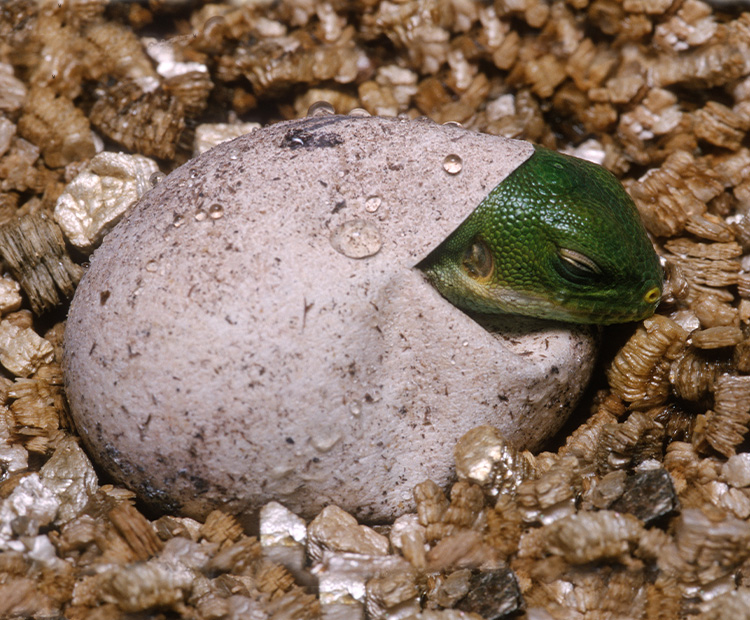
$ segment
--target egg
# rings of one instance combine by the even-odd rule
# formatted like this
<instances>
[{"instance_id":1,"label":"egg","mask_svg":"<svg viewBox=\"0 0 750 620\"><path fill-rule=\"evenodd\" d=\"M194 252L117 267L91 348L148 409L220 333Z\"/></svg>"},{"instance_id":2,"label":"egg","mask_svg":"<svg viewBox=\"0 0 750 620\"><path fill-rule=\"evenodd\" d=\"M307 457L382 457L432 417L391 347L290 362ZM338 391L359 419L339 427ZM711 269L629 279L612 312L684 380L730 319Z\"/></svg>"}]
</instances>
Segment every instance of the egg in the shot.
<instances>
[{"instance_id":1,"label":"egg","mask_svg":"<svg viewBox=\"0 0 750 620\"><path fill-rule=\"evenodd\" d=\"M491 318L467 315L438 294L416 265L446 238L498 183L533 154L530 144L421 120L323 115L272 125L220 145L180 167L147 193L94 252L71 305L65 335L64 372L71 413L88 451L104 470L156 508L199 518L218 507L251 522L261 505L275 499L306 518L333 502L367 522L385 521L413 508L412 487L428 478L443 486L454 476L452 450L460 435L480 424L492 424L518 448L537 448L561 426L585 387L595 356L596 338L593 329L509 316Z\"/></svg>"}]
</instances>

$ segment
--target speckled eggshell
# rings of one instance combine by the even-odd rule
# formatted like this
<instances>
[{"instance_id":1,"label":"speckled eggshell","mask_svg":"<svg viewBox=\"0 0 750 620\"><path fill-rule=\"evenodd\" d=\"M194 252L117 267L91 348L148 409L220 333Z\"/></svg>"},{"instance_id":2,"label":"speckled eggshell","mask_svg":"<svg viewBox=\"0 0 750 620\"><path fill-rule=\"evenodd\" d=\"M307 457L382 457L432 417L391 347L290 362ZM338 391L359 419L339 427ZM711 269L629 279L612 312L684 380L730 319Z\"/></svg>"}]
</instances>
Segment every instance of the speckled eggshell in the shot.
<instances>
[{"instance_id":1,"label":"speckled eggshell","mask_svg":"<svg viewBox=\"0 0 750 620\"><path fill-rule=\"evenodd\" d=\"M221 145L182 166L145 195L94 254L70 309L65 342L65 379L73 417L91 455L108 472L153 505L198 518L219 507L249 519L265 501L276 500L307 518L332 502L368 521L387 520L413 507L412 486L428 478L445 485L453 475L452 450L460 435L480 424L494 424L517 446L535 448L560 427L586 384L596 348L591 330L509 317L477 322L442 298L414 266L467 217L493 187L533 153L529 144L428 122L368 117L323 116L276 124Z\"/></svg>"}]
</instances>

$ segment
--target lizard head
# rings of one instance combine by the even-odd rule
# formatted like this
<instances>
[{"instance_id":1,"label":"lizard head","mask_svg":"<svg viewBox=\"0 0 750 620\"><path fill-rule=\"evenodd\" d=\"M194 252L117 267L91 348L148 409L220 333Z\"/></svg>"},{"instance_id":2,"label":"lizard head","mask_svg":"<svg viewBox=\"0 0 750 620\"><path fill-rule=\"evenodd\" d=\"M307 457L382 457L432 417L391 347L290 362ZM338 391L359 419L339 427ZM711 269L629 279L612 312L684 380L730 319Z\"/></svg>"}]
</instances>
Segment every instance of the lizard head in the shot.
<instances>
[{"instance_id":1,"label":"lizard head","mask_svg":"<svg viewBox=\"0 0 750 620\"><path fill-rule=\"evenodd\" d=\"M461 309L483 313L513 313L572 322L606 324L639 320L652 315L661 298L663 277L658 258L641 222L635 205L615 176L601 166L537 146L533 155L493 189L477 208L455 231L418 265L441 294Z\"/></svg>"}]
</instances>

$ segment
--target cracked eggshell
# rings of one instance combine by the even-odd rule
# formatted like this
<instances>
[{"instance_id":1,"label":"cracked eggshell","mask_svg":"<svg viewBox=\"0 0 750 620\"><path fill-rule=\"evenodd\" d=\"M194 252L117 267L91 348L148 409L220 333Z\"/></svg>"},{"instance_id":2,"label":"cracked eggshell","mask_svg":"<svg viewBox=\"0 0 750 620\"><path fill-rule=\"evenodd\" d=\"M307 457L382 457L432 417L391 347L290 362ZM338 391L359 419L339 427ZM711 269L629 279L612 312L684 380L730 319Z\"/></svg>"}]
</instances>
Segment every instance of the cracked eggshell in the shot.
<instances>
[{"instance_id":1,"label":"cracked eggshell","mask_svg":"<svg viewBox=\"0 0 750 620\"><path fill-rule=\"evenodd\" d=\"M442 485L452 477L452 449L460 435L479 424L495 424L516 446L535 448L559 428L587 382L595 351L591 330L509 317L477 322L440 297L415 266L472 212L489 191L533 153L529 144L426 122L395 119L329 116L279 123L219 146L182 166L147 194L94 253L71 306L65 340L65 378L73 416L90 454L117 480L134 489L146 502L198 518L217 507L250 516L270 499L308 518L332 502L366 520L386 520L413 508L412 487L428 477Z\"/></svg>"}]
</instances>

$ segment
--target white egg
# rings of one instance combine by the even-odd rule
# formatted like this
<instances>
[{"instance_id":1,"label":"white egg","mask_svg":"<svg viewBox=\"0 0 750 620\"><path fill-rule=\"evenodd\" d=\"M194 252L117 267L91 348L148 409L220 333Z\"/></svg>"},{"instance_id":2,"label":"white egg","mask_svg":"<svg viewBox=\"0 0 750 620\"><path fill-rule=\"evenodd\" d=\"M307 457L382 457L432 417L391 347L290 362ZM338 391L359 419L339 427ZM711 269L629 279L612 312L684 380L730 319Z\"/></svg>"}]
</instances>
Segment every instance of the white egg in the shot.
<instances>
[{"instance_id":1,"label":"white egg","mask_svg":"<svg viewBox=\"0 0 750 620\"><path fill-rule=\"evenodd\" d=\"M432 288L415 265L453 231L497 184L533 153L530 144L423 121L330 115L276 124L218 146L181 167L146 194L96 251L71 305L65 340L65 378L73 416L90 454L115 478L158 507L199 518L218 506L249 520L263 503L273 499L308 517L332 502L366 520L387 520L413 508L412 487L428 477L443 486L453 476L453 445L464 432L480 424L493 424L518 446L536 448L560 427L585 387L596 351L591 329L511 317L477 321L451 305Z\"/></svg>"}]
</instances>

